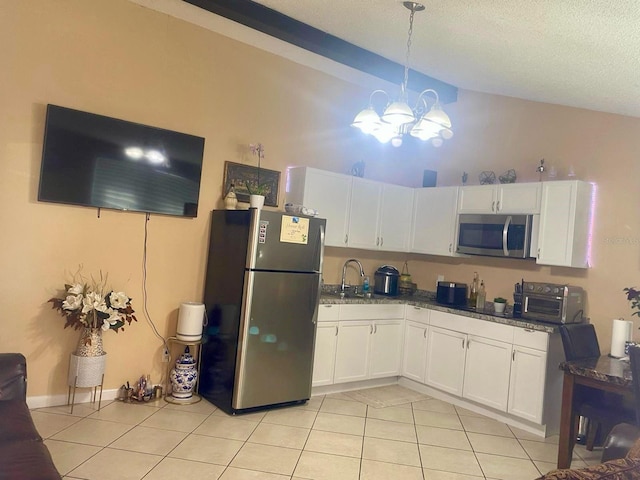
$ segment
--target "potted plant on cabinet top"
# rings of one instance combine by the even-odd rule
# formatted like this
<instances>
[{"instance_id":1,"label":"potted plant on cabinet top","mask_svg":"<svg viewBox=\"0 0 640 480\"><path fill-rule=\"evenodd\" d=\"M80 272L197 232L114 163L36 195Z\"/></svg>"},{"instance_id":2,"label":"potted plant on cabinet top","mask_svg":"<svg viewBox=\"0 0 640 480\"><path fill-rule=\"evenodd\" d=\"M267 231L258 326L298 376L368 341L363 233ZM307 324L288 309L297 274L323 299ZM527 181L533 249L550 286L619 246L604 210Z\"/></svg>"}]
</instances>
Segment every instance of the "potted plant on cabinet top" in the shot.
<instances>
[{"instance_id":1,"label":"potted plant on cabinet top","mask_svg":"<svg viewBox=\"0 0 640 480\"><path fill-rule=\"evenodd\" d=\"M247 181L245 185L250 195L250 207L260 209L263 207L266 194L268 194L270 190L269 184L265 183L260 183L260 177L261 161L264 157L264 146L260 143L255 144L250 144L249 147L253 155L257 155L258 159L257 179L255 182Z\"/></svg>"}]
</instances>

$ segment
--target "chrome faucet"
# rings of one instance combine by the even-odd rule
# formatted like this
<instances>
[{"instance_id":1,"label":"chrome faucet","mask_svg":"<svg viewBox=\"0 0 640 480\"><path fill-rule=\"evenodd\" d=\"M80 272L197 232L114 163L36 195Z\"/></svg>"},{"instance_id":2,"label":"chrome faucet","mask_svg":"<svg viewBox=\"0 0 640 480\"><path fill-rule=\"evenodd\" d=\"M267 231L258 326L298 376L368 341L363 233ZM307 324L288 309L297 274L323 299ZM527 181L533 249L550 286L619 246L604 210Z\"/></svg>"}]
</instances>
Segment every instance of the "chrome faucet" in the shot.
<instances>
[{"instance_id":1,"label":"chrome faucet","mask_svg":"<svg viewBox=\"0 0 640 480\"><path fill-rule=\"evenodd\" d=\"M343 266L342 273L341 285L340 290L340 296L344 296L346 288L349 286L345 284L346 276L346 271L348 264L352 262L356 263L359 268L359 271L361 278L364 278L365 276L364 270L362 264L356 259L353 258L346 260Z\"/></svg>"}]
</instances>

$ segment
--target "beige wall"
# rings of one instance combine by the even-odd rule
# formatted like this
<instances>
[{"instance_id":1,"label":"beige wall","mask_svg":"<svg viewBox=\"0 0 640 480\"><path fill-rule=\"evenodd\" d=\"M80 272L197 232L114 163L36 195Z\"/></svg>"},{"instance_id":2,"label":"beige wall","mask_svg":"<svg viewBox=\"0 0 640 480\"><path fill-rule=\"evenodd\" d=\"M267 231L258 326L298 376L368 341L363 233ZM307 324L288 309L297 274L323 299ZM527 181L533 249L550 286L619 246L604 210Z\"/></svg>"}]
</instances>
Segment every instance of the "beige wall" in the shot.
<instances>
[{"instance_id":1,"label":"beige wall","mask_svg":"<svg viewBox=\"0 0 640 480\"><path fill-rule=\"evenodd\" d=\"M594 267L588 271L542 267L528 262L488 259L458 260L408 254L386 254L328 248L324 281L337 284L343 260L355 256L363 261L368 274L384 262L401 265L406 259L420 288L432 289L438 273L451 280L468 281L476 270L486 280L489 297L510 294L513 284L521 278L569 282L584 286L589 291L589 313L598 328L603 349L607 351L611 317L630 316L621 288L640 284L638 246L640 242L637 188L640 120L465 91L461 91L457 104L448 106L457 135L439 150L423 145L398 149L363 140L348 125L367 98L369 91L124 0L60 1L2 2L0 21L0 187L1 238L0 263L2 274L0 351L22 351L29 360L30 396L65 394L68 355L73 349L79 334L62 328L64 321L45 304L81 264L86 275L108 272L112 286L130 293L140 321L119 334L107 332L104 345L109 355L105 388L114 388L147 372L158 382L165 364L160 363L160 346L144 314L142 267L145 215L105 211L99 216L91 209L36 202L46 103L52 103L203 136L206 140L199 217L192 220L153 215L148 225L146 311L163 336L174 332L179 302L201 299L208 237L208 210L219 208L224 161L249 162L246 144L261 141L267 150L264 167L284 171L287 166L303 164L346 173L356 160L366 160L366 177L420 187L423 169L437 169L439 185L457 185L462 171L470 172L470 183L476 183L479 171L516 169L521 180L538 180L534 170L542 156L557 168L562 178L571 164L580 178L598 183Z\"/></svg>"}]
</instances>

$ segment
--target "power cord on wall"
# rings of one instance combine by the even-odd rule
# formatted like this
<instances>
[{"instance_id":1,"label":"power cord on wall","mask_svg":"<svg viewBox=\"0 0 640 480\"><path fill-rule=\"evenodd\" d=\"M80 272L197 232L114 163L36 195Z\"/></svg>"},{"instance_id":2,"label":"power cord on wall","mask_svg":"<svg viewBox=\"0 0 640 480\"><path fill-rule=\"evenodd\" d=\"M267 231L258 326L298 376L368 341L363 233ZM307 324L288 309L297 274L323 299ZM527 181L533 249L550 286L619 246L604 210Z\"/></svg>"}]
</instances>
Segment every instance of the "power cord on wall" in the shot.
<instances>
[{"instance_id":1,"label":"power cord on wall","mask_svg":"<svg viewBox=\"0 0 640 480\"><path fill-rule=\"evenodd\" d=\"M168 345L166 340L160 333L152 320L147 307L147 301L148 297L147 290L147 252L148 230L148 224L150 220L150 213L146 213L145 217L142 266L142 282L143 304L143 313L153 332L162 342L165 355L170 355ZM163 385L166 381L165 376L165 370L163 367L159 384ZM170 357L169 359L166 361L170 361Z\"/></svg>"}]
</instances>

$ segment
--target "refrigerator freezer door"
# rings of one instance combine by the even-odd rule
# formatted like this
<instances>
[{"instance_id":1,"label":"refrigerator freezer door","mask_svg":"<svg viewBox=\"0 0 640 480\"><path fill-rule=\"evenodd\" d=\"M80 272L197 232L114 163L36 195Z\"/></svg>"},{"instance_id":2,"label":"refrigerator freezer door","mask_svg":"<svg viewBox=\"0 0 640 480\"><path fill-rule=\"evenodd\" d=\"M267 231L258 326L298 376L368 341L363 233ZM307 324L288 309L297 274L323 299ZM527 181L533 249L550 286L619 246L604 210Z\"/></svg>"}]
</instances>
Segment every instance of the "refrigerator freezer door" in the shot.
<instances>
[{"instance_id":1,"label":"refrigerator freezer door","mask_svg":"<svg viewBox=\"0 0 640 480\"><path fill-rule=\"evenodd\" d=\"M323 219L298 216L277 212L259 211L255 218L256 224L249 233L250 239L250 244L247 268L262 270L304 272L321 272L322 262L325 220Z\"/></svg>"},{"instance_id":2,"label":"refrigerator freezer door","mask_svg":"<svg viewBox=\"0 0 640 480\"><path fill-rule=\"evenodd\" d=\"M237 359L236 388L233 395L232 408L236 410L306 400L310 395L320 275L312 273L261 272L247 271L246 283L248 290L246 298L251 299L243 308Z\"/></svg>"}]
</instances>

